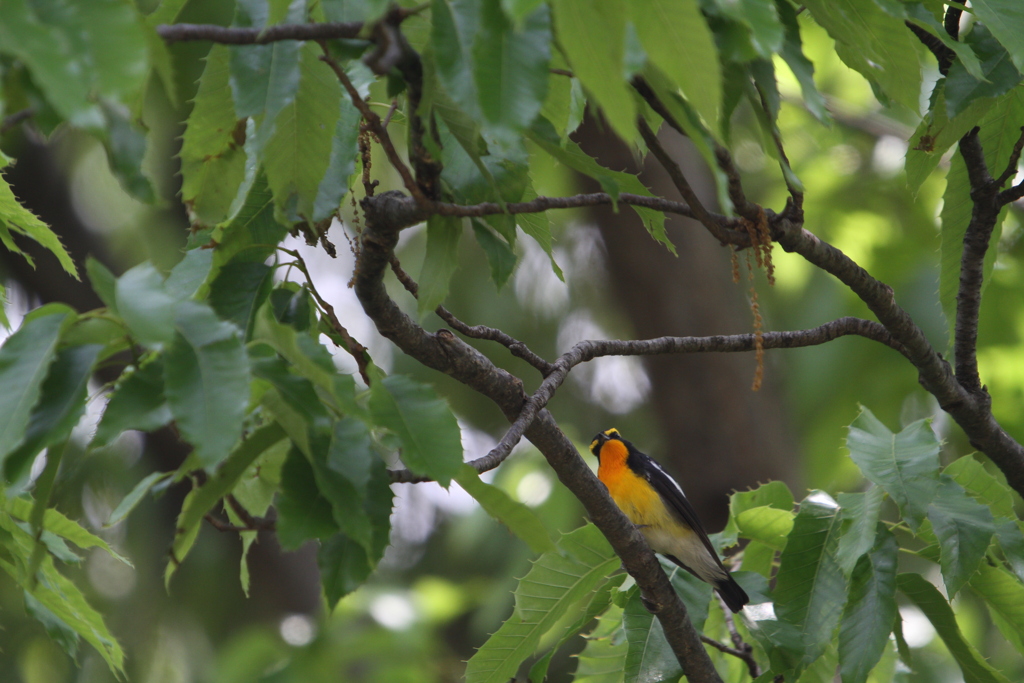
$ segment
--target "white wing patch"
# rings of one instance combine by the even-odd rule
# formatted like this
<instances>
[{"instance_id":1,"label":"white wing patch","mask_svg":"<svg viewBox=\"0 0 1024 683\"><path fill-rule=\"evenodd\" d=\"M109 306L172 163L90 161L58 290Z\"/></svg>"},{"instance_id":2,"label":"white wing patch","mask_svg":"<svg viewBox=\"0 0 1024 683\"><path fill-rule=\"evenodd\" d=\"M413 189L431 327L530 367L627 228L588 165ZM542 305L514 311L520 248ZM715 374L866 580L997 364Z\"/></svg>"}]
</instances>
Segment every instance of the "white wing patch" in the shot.
<instances>
[{"instance_id":1,"label":"white wing patch","mask_svg":"<svg viewBox=\"0 0 1024 683\"><path fill-rule=\"evenodd\" d=\"M653 459L648 459L648 463L654 466L665 478L665 479L671 483L683 498L687 497L678 482L672 477ZM646 478L651 482L651 477L649 473Z\"/></svg>"}]
</instances>

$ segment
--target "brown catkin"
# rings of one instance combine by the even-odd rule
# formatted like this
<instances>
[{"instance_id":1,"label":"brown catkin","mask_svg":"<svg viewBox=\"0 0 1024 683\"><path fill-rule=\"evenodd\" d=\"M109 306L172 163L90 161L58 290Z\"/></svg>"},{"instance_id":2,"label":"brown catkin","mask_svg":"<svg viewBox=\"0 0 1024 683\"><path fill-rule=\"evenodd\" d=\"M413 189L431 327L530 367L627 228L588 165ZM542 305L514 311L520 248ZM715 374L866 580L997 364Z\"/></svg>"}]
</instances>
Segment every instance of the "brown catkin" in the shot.
<instances>
[{"instance_id":1,"label":"brown catkin","mask_svg":"<svg viewBox=\"0 0 1024 683\"><path fill-rule=\"evenodd\" d=\"M769 284L773 287L775 283L774 272L774 265L772 259L772 253L773 245L768 225L767 217L763 208L758 206L758 219L757 230L759 238L759 246L762 253L759 264L763 263Z\"/></svg>"},{"instance_id":2,"label":"brown catkin","mask_svg":"<svg viewBox=\"0 0 1024 683\"><path fill-rule=\"evenodd\" d=\"M754 266L752 254L748 250L747 257L748 280L750 284L750 305L754 320L756 366L755 373L751 389L755 392L759 390L763 381L764 369L763 324L763 320L760 312L758 296L754 283ZM756 247L753 251L757 252Z\"/></svg>"},{"instance_id":3,"label":"brown catkin","mask_svg":"<svg viewBox=\"0 0 1024 683\"><path fill-rule=\"evenodd\" d=\"M732 277L734 284L739 284L740 280L740 271L738 253L736 250L732 250L730 255L731 259Z\"/></svg>"}]
</instances>

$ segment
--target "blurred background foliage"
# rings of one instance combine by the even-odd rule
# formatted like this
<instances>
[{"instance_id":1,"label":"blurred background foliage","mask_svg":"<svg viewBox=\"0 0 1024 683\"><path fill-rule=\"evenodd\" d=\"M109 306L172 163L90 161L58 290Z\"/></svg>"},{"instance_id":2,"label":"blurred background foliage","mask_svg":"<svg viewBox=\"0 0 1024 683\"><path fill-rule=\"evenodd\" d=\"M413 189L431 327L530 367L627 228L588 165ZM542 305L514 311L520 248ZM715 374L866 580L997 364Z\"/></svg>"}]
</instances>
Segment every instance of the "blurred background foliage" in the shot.
<instances>
[{"instance_id":1,"label":"blurred background foliage","mask_svg":"<svg viewBox=\"0 0 1024 683\"><path fill-rule=\"evenodd\" d=\"M56 506L96 530L136 565L130 570L96 550L72 571L126 649L129 678L140 683L216 682L271 681L453 681L461 678L463 662L511 612L513 581L529 568L529 549L487 516L456 486L398 485L391 546L372 579L327 615L322 606L314 552L280 553L271 534L262 534L249 559L253 582L247 598L238 584L239 537L204 525L195 551L165 592L161 578L184 490L169 488L160 499L144 501L129 520L104 531L102 522L133 485L149 472L177 467L185 451L167 429L151 437L129 434L102 450L69 454L54 495ZM779 122L793 168L806 185L807 228L841 249L887 284L937 347L946 348L947 326L938 302L938 221L945 166L930 176L916 197L907 190L901 164L918 114L897 108L881 111L865 80L840 62L828 34L802 16L803 48L816 67L815 80L836 114L830 126L821 125L802 105L797 84L781 61L777 65L784 102ZM180 43L170 46L179 99L173 104L159 87L149 87L143 111L149 131L145 165L157 181L155 206L133 200L111 174L102 145L83 134L60 128L45 144L33 125L11 128L0 142L20 162L6 174L20 199L57 230L76 258L90 252L119 273L149 258L165 271L181 258L189 224L179 202L175 154L209 44ZM788 440L786 474L797 493L816 487L834 493L859 489L861 480L844 447L846 429L863 403L891 428L932 415L950 460L973 449L917 383L913 368L891 349L857 338L844 338L823 346L769 353L766 372ZM526 239L514 278L498 293L487 283L486 260L475 242L465 239L447 307L470 324L497 325L549 359L582 338L631 336L634 325L616 295L610 255L593 216L581 210L550 213L564 284L553 275L543 252ZM689 490L702 487L701 460L719 458L673 439L649 400L658 378L638 359L606 358L578 370L550 406L561 426L584 450L592 433L614 425L672 468ZM1020 208L1013 207L1004 227L996 266L982 309L978 359L999 420L1014 438L1024 441L1024 364ZM330 236L339 247L336 261L294 239L310 265L317 286L378 364L434 384L460 418L467 452L475 457L491 448L506 426L499 412L463 387L398 355L369 327L347 285L353 263L342 234L350 225L334 225ZM83 647L74 663L23 608L21 590L0 577L0 680L30 683L112 681L111 673L95 653ZM836 281L799 258L775 250L777 285L756 284L767 330L797 329L846 315L871 316L861 301ZM537 510L550 527L565 531L580 525L582 510L533 449L524 444L489 480ZM9 319L16 328L22 313L44 301L64 300L85 311L96 296L40 258L36 272L5 256ZM733 119L732 145L751 201L779 208L787 193L775 164L764 155L753 113L741 107ZM964 634L996 667L1024 676L1024 665L1000 637L982 605L966 590L956 606ZM904 632L915 653L915 681L957 681L960 673L922 615L906 610ZM534 157L531 172L540 195L569 195L584 186L573 173ZM229 0L189 2L179 22L228 23L233 10ZM583 641L578 637L552 666L552 681L567 681ZM424 233L410 229L398 252L415 268L423 251ZM530 367L493 346L473 342L497 363L530 378ZM748 312L744 328L665 330L665 334L747 332L753 324ZM740 311L748 307L746 281L734 286ZM748 383L755 369L753 356L740 358ZM722 248L714 256L728 272L730 254ZM933 61L926 60L925 80L937 78ZM388 102L386 93L374 91L371 101Z\"/></svg>"}]
</instances>

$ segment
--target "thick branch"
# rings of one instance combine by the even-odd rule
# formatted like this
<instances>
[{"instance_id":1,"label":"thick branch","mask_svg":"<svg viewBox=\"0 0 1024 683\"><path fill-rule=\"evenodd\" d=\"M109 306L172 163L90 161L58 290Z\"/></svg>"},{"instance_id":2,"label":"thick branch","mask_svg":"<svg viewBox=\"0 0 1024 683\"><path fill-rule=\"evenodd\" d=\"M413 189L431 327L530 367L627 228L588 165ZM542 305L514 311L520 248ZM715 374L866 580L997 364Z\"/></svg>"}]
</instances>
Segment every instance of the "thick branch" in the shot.
<instances>
[{"instance_id":1,"label":"thick branch","mask_svg":"<svg viewBox=\"0 0 1024 683\"><path fill-rule=\"evenodd\" d=\"M977 364L976 348L982 289L984 260L1001 206L997 202L998 187L989 172L978 136L977 127L961 139L959 149L965 161L971 188L973 206L971 219L964 236L957 304L954 343L954 354L957 379L964 388L973 394L983 394Z\"/></svg>"},{"instance_id":2,"label":"thick branch","mask_svg":"<svg viewBox=\"0 0 1024 683\"><path fill-rule=\"evenodd\" d=\"M242 45L265 44L285 40L321 40L358 38L365 25L361 22L336 22L332 23L287 24L272 26L264 29L254 28L228 27L215 25L189 24L160 25L156 27L157 34L167 42L206 41L231 45Z\"/></svg>"},{"instance_id":3,"label":"thick branch","mask_svg":"<svg viewBox=\"0 0 1024 683\"><path fill-rule=\"evenodd\" d=\"M908 20L904 23L923 45L929 49L935 57L938 63L939 72L944 76L946 76L956 57L956 53L950 48L945 45L942 40L925 29Z\"/></svg>"},{"instance_id":4,"label":"thick branch","mask_svg":"<svg viewBox=\"0 0 1024 683\"><path fill-rule=\"evenodd\" d=\"M484 356L446 330L430 335L404 314L388 296L383 284L383 274L389 262L403 223L385 221L387 217L407 218L409 214L404 207L387 206L398 198L391 192L363 201L366 223L355 274L355 291L365 311L374 322L379 332L393 342L404 352L426 366L447 374L494 401L511 422L517 418L526 400L521 380L496 367ZM659 563L636 528L618 508L569 440L561 432L549 412L541 411L525 434L544 455L562 483L581 501L593 521L601 530L654 607L668 641L692 682L721 681L686 613L686 609L672 588Z\"/></svg>"}]
</instances>

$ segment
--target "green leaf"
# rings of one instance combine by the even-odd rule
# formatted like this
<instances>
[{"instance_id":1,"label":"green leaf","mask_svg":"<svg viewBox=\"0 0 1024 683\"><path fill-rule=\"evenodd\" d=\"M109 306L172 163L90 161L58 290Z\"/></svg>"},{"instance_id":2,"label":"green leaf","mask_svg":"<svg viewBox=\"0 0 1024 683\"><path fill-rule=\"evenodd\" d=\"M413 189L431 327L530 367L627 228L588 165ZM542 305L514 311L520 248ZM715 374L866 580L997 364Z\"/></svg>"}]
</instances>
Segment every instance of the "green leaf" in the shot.
<instances>
[{"instance_id":1,"label":"green leaf","mask_svg":"<svg viewBox=\"0 0 1024 683\"><path fill-rule=\"evenodd\" d=\"M884 495L882 487L872 486L864 493L842 493L837 497L842 509L844 528L839 544L838 553L839 560L844 572L848 577L852 573L859 559L876 545L877 530L876 528Z\"/></svg>"},{"instance_id":2,"label":"green leaf","mask_svg":"<svg viewBox=\"0 0 1024 683\"><path fill-rule=\"evenodd\" d=\"M837 557L838 543L841 518L838 505L824 492L814 492L801 503L785 549L780 556L780 564L775 591L775 610L779 620L797 628L804 644L803 665L810 664L823 653L831 640L846 601L846 580Z\"/></svg>"},{"instance_id":3,"label":"green leaf","mask_svg":"<svg viewBox=\"0 0 1024 683\"><path fill-rule=\"evenodd\" d=\"M646 196L653 196L637 177L628 173L612 171L603 167L595 160L586 154L571 140L562 144L550 123L545 119L539 118L531 131L527 134L530 139L559 162L598 181L604 191L611 195L613 202L617 202L618 196L621 191ZM644 226L652 237L666 246L671 253L676 254L675 248L665 233L664 224L664 214L646 207L632 207L643 221ZM524 201L528 200L524 194ZM530 232L523 226L525 231Z\"/></svg>"},{"instance_id":4,"label":"green leaf","mask_svg":"<svg viewBox=\"0 0 1024 683\"><path fill-rule=\"evenodd\" d=\"M628 646L622 628L622 608L612 605L601 617L597 626L586 638L587 643L584 649L578 656L579 660L574 683L622 683Z\"/></svg>"},{"instance_id":5,"label":"green leaf","mask_svg":"<svg viewBox=\"0 0 1024 683\"><path fill-rule=\"evenodd\" d=\"M885 490L899 506L901 513L912 529L916 530L923 520L927 506L932 500L939 486L938 467L939 444L928 422L924 420L915 422L895 435L866 408L862 406L860 414L850 427L847 443L851 457L868 479Z\"/></svg>"},{"instance_id":6,"label":"green leaf","mask_svg":"<svg viewBox=\"0 0 1024 683\"><path fill-rule=\"evenodd\" d=\"M234 326L218 319L212 309L197 302L188 301L178 304L175 322L176 332L174 341L165 353L164 382L167 401L182 437L191 444L200 463L207 468L214 466L226 457L241 435L244 414L249 398L249 366L245 349Z\"/></svg>"},{"instance_id":7,"label":"green leaf","mask_svg":"<svg viewBox=\"0 0 1024 683\"><path fill-rule=\"evenodd\" d=\"M674 589L685 604L690 621L698 631L703 631L709 614L709 607L713 593L711 585L697 578L692 574L664 558L658 558Z\"/></svg>"},{"instance_id":8,"label":"green leaf","mask_svg":"<svg viewBox=\"0 0 1024 683\"><path fill-rule=\"evenodd\" d=\"M810 0L805 5L819 25L823 26L836 43L836 49L840 57L847 65L878 85L888 98L904 105L912 112L917 113L921 81L920 64L914 37L901 20L886 13L875 2L860 2L856 0Z\"/></svg>"},{"instance_id":9,"label":"green leaf","mask_svg":"<svg viewBox=\"0 0 1024 683\"><path fill-rule=\"evenodd\" d=\"M791 511L765 506L743 511L736 518L736 523L740 536L761 542L774 550L780 551L784 550L789 535L793 527L795 517Z\"/></svg>"},{"instance_id":10,"label":"green leaf","mask_svg":"<svg viewBox=\"0 0 1024 683\"><path fill-rule=\"evenodd\" d=\"M966 455L952 462L943 469L943 474L950 477L978 501L988 506L994 516L1015 519L1013 492L1006 483L1000 471L996 474L990 473L986 467L972 455Z\"/></svg>"},{"instance_id":11,"label":"green leaf","mask_svg":"<svg viewBox=\"0 0 1024 683\"><path fill-rule=\"evenodd\" d=\"M128 108L108 101L100 101L100 107L103 117L103 125L93 127L94 132L103 144L107 154L109 167L121 186L129 195L142 202L152 204L156 198L152 181L148 176L143 162L147 151L146 130L134 119Z\"/></svg>"},{"instance_id":12,"label":"green leaf","mask_svg":"<svg viewBox=\"0 0 1024 683\"><path fill-rule=\"evenodd\" d=\"M115 289L116 302L118 312L136 339L143 344L158 349L174 341L174 322L176 311L177 300L166 291L163 278L151 263L146 262L127 271L118 279Z\"/></svg>"},{"instance_id":13,"label":"green leaf","mask_svg":"<svg viewBox=\"0 0 1024 683\"><path fill-rule=\"evenodd\" d=\"M242 260L230 262L224 265L210 286L209 303L220 318L233 322L245 334L246 338L251 337L257 311L269 296L274 283L273 276L274 269L263 263Z\"/></svg>"},{"instance_id":14,"label":"green leaf","mask_svg":"<svg viewBox=\"0 0 1024 683\"><path fill-rule=\"evenodd\" d=\"M995 101L986 98L973 101L967 108L952 120L948 118L945 102L945 81L940 81L933 93L933 103L912 136L905 163L908 186L915 194L936 167L947 150L978 123Z\"/></svg>"},{"instance_id":15,"label":"green leaf","mask_svg":"<svg viewBox=\"0 0 1024 683\"><path fill-rule=\"evenodd\" d=\"M326 150L332 149L335 130L342 110L339 105L342 98L341 86L333 72L317 58L321 49L313 42L306 42L302 50L297 72L293 76L298 82L298 90L282 108L272 136L267 138L261 157L279 216L285 216L290 223L312 219L321 183L327 171L330 157ZM345 131L353 140L348 152L353 153L355 149L354 131ZM337 182L347 182L347 176ZM338 208L336 201L330 210ZM354 165L354 156L349 159Z\"/></svg>"},{"instance_id":16,"label":"green leaf","mask_svg":"<svg viewBox=\"0 0 1024 683\"><path fill-rule=\"evenodd\" d=\"M966 683L1008 683L1007 679L984 659L974 646L963 637L953 611L947 601L937 589L918 574L902 573L897 576L897 588L919 608L923 611L930 621L961 669Z\"/></svg>"},{"instance_id":17,"label":"green leaf","mask_svg":"<svg viewBox=\"0 0 1024 683\"><path fill-rule=\"evenodd\" d=\"M971 2L971 8L978 18L995 36L1009 52L1013 63L1019 71L1024 72L1024 7L1013 0L979 0Z\"/></svg>"},{"instance_id":18,"label":"green leaf","mask_svg":"<svg viewBox=\"0 0 1024 683\"><path fill-rule=\"evenodd\" d=\"M237 213L227 222L217 226L212 235L212 239L216 244L213 271L214 278L221 267L229 261L244 261L263 262L276 251L276 245L288 234L288 228L275 220L273 198L264 173L259 173L254 181Z\"/></svg>"},{"instance_id":19,"label":"green leaf","mask_svg":"<svg viewBox=\"0 0 1024 683\"><path fill-rule=\"evenodd\" d=\"M326 219L335 213L348 190L350 176L354 173L357 156L359 128L361 115L348 96L338 98L339 114L332 138L327 167L319 184L313 204L312 221L318 222Z\"/></svg>"},{"instance_id":20,"label":"green leaf","mask_svg":"<svg viewBox=\"0 0 1024 683\"><path fill-rule=\"evenodd\" d=\"M322 543L317 554L317 563L320 570L321 580L329 609L333 610L341 598L357 589L370 575L372 568L367 558L366 551L360 544L339 533L331 536Z\"/></svg>"},{"instance_id":21,"label":"green leaf","mask_svg":"<svg viewBox=\"0 0 1024 683\"><path fill-rule=\"evenodd\" d=\"M1015 68L1007 51L992 35L987 26L976 24L962 41L973 50L981 60L981 74L973 75L967 71L965 64L961 59L954 61L947 75L944 90L948 117L953 118L966 109L973 101L981 98L1001 96L1017 85L1022 77L1019 71Z\"/></svg>"},{"instance_id":22,"label":"green leaf","mask_svg":"<svg viewBox=\"0 0 1024 683\"><path fill-rule=\"evenodd\" d=\"M25 590L24 595L26 613L41 623L52 640L61 646L64 651L74 660L77 660L79 639L78 635L74 630L47 608L29 592Z\"/></svg>"},{"instance_id":23,"label":"green leaf","mask_svg":"<svg viewBox=\"0 0 1024 683\"><path fill-rule=\"evenodd\" d=\"M26 66L49 102L65 120L88 122L97 114L94 103L103 98L124 102L139 95L149 71L148 51L139 15L132 4L111 0L74 4L73 10L65 5L42 5L24 0L10 0L4 2L4 20L0 26L0 52L12 54Z\"/></svg>"},{"instance_id":24,"label":"green leaf","mask_svg":"<svg viewBox=\"0 0 1024 683\"><path fill-rule=\"evenodd\" d=\"M372 522L363 504L363 493L347 476L342 468L331 461L332 450L365 448L364 458L371 459L374 455L370 450L369 435L363 424L355 419L340 426L341 433L325 434L316 434L310 437L310 461L314 474L315 483L320 495L328 500L333 511L333 517L340 531L369 551L372 546ZM353 442L346 445L339 443L349 437L354 437ZM354 433L359 427L363 428L361 438Z\"/></svg>"},{"instance_id":25,"label":"green leaf","mask_svg":"<svg viewBox=\"0 0 1024 683\"><path fill-rule=\"evenodd\" d=\"M558 544L560 551L549 551L539 557L517 587L515 612L477 651L467 664L465 676L467 683L505 683L515 675L521 663L534 652L542 635L552 628L572 606L606 579L619 564L619 560L596 527L589 524L562 537Z\"/></svg>"},{"instance_id":26,"label":"green leaf","mask_svg":"<svg viewBox=\"0 0 1024 683\"><path fill-rule=\"evenodd\" d=\"M953 481L948 480L943 482L931 504L927 507L927 515L941 548L940 560L944 582L949 596L954 597L976 570L984 557L995 530L991 511L985 506L970 498L962 488Z\"/></svg>"},{"instance_id":27,"label":"green leaf","mask_svg":"<svg viewBox=\"0 0 1024 683\"><path fill-rule=\"evenodd\" d=\"M294 101L299 84L299 72L300 52L304 44L299 41L281 41L267 45L234 46L230 47L230 84L235 104L237 118L255 117L259 119L259 138L265 142L272 135L278 114ZM236 8L237 12L234 24L241 27L263 28L267 19L265 8L255 4L240 3ZM289 23L301 23L303 8L297 5L289 15Z\"/></svg>"},{"instance_id":28,"label":"green leaf","mask_svg":"<svg viewBox=\"0 0 1024 683\"><path fill-rule=\"evenodd\" d=\"M544 683L552 657L571 639L575 636L595 618L607 611L612 604L612 598L625 579L627 575L622 573L611 577L592 592L590 597L582 599L579 604L586 604L578 619L564 629L564 633L555 645L531 667L527 679L533 683Z\"/></svg>"},{"instance_id":29,"label":"green leaf","mask_svg":"<svg viewBox=\"0 0 1024 683\"><path fill-rule=\"evenodd\" d=\"M982 68L977 56L970 46L969 33L967 40L961 41L949 35L940 21L942 12L939 17L921 2L912 2L901 6L892 4L884 5L882 7L898 18L903 18L911 23L923 28L937 38L957 55L954 63L977 79L984 79ZM893 7L906 11L893 12Z\"/></svg>"},{"instance_id":30,"label":"green leaf","mask_svg":"<svg viewBox=\"0 0 1024 683\"><path fill-rule=\"evenodd\" d=\"M438 397L431 386L419 383L399 374L375 382L371 388L369 405L371 414L376 423L389 429L398 437L402 445L401 457L406 466L416 474L430 477L445 487L460 471L463 459L460 428L447 403Z\"/></svg>"},{"instance_id":31,"label":"green leaf","mask_svg":"<svg viewBox=\"0 0 1024 683\"><path fill-rule=\"evenodd\" d=\"M941 236L939 298L948 322L951 340L955 331L956 311L956 295L959 288L960 267L963 250L963 239L971 219L973 203L970 197L970 184L962 155L956 154L951 161L941 215ZM1014 145L1020 136L1020 122L1024 120L1024 89L1015 88L995 102L978 123L980 129L978 136L990 173L997 177L1005 168ZM998 243L1002 232L1002 223L1007 211L1005 206L997 217L984 260L982 290L984 294L994 268Z\"/></svg>"},{"instance_id":32,"label":"green leaf","mask_svg":"<svg viewBox=\"0 0 1024 683\"><path fill-rule=\"evenodd\" d=\"M169 472L154 472L143 479L132 489L111 513L109 518L104 524L105 529L111 527L126 519L128 515L141 501L146 494L156 485L173 476L173 471Z\"/></svg>"},{"instance_id":33,"label":"green leaf","mask_svg":"<svg viewBox=\"0 0 1024 683\"><path fill-rule=\"evenodd\" d=\"M427 222L427 244L426 253L419 281L420 285L418 303L418 310L421 317L435 310L447 297L450 279L458 265L458 245L462 232L462 219L457 217L432 215Z\"/></svg>"},{"instance_id":34,"label":"green leaf","mask_svg":"<svg viewBox=\"0 0 1024 683\"><path fill-rule=\"evenodd\" d=\"M339 376L328 351L307 333L299 332L293 326L276 321L271 305L264 305L257 313L253 336L255 340L265 341L285 359L294 371L317 386L329 392L333 391L336 380Z\"/></svg>"},{"instance_id":35,"label":"green leaf","mask_svg":"<svg viewBox=\"0 0 1024 683\"><path fill-rule=\"evenodd\" d=\"M431 7L432 20L430 41L438 78L455 103L472 117L479 115L479 104L476 92L476 80L473 75L473 58L471 53L475 36L479 32L481 4L473 0L433 0Z\"/></svg>"},{"instance_id":36,"label":"green leaf","mask_svg":"<svg viewBox=\"0 0 1024 683\"><path fill-rule=\"evenodd\" d=\"M101 349L100 345L71 346L59 350L49 369L41 388L39 399L32 412L24 438L20 445L6 456L4 463L4 473L8 481L15 481L27 475L33 460L44 448L64 443L85 412L89 381L92 375L92 370Z\"/></svg>"},{"instance_id":37,"label":"green leaf","mask_svg":"<svg viewBox=\"0 0 1024 683\"><path fill-rule=\"evenodd\" d=\"M666 640L662 626L646 608L642 602L639 589L635 588L625 606L623 616L623 626L628 646L625 663L624 674L624 683L661 683L667 681L677 681L683 672L681 665Z\"/></svg>"},{"instance_id":38,"label":"green leaf","mask_svg":"<svg viewBox=\"0 0 1024 683\"><path fill-rule=\"evenodd\" d=\"M89 282L95 292L111 312L117 314L115 293L116 283L116 278L106 266L91 256L86 259L85 268Z\"/></svg>"},{"instance_id":39,"label":"green leaf","mask_svg":"<svg viewBox=\"0 0 1024 683\"><path fill-rule=\"evenodd\" d=\"M315 474L309 462L299 449L293 445L281 471L281 487L277 502L278 517L277 528L278 537L282 547L288 550L294 550L310 539L326 540L339 532L330 501L322 495L317 485Z\"/></svg>"},{"instance_id":40,"label":"green leaf","mask_svg":"<svg viewBox=\"0 0 1024 683\"><path fill-rule=\"evenodd\" d=\"M39 399L44 380L56 355L58 339L61 329L68 317L66 313L47 315L26 320L19 330L5 340L0 350L0 383L5 389L0 395L0 464L23 441L33 408Z\"/></svg>"},{"instance_id":41,"label":"green leaf","mask_svg":"<svg viewBox=\"0 0 1024 683\"><path fill-rule=\"evenodd\" d=\"M508 280L515 268L517 261L517 256L511 247L504 241L495 236L485 224L476 219L471 219L471 224L478 243L484 251L487 257L491 272L491 277L499 291Z\"/></svg>"},{"instance_id":42,"label":"green leaf","mask_svg":"<svg viewBox=\"0 0 1024 683\"><path fill-rule=\"evenodd\" d=\"M510 531L527 544L532 552L537 554L553 550L555 546L546 527L542 521L529 507L513 499L500 488L484 483L480 478L475 469L464 463L455 479L481 506L489 515L506 526Z\"/></svg>"},{"instance_id":43,"label":"green leaf","mask_svg":"<svg viewBox=\"0 0 1024 683\"><path fill-rule=\"evenodd\" d=\"M99 548L107 552L110 556L131 567L130 562L119 554L104 540L88 531L77 522L68 518L57 510L53 508L49 508L43 513L41 527L45 533L49 533L55 536L73 543L82 549ZM25 498L7 498L5 509L12 517L25 521L30 521L34 507L33 502Z\"/></svg>"},{"instance_id":44,"label":"green leaf","mask_svg":"<svg viewBox=\"0 0 1024 683\"><path fill-rule=\"evenodd\" d=\"M1024 655L1024 585L1014 575L1002 568L993 566L987 563L982 563L977 574L971 578L970 585L983 599L991 612L1001 618L1007 627L1011 628L1012 634L1008 639Z\"/></svg>"},{"instance_id":45,"label":"green leaf","mask_svg":"<svg viewBox=\"0 0 1024 683\"><path fill-rule=\"evenodd\" d=\"M555 261L553 255L553 241L550 224L546 211L536 213L529 213L517 214L515 218L516 222L523 231L537 242L549 257L552 268L557 277L564 282L564 277L562 271ZM521 199L526 202L536 199L537 195L532 183L529 183Z\"/></svg>"},{"instance_id":46,"label":"green leaf","mask_svg":"<svg viewBox=\"0 0 1024 683\"><path fill-rule=\"evenodd\" d=\"M595 0L588 2L578 2L574 0L558 0L552 3L557 39L576 77L601 109L614 131L626 142L632 142L636 137L636 104L625 78L626 25L628 14L625 0Z\"/></svg>"},{"instance_id":47,"label":"green leaf","mask_svg":"<svg viewBox=\"0 0 1024 683\"><path fill-rule=\"evenodd\" d=\"M548 80L548 63L550 59L551 27L550 13L545 5L538 7L514 26L501 11L500 0L486 0L480 4L478 29L472 48L472 62L480 110L490 127L500 130L519 131L528 128L540 110L546 95Z\"/></svg>"},{"instance_id":48,"label":"green leaf","mask_svg":"<svg viewBox=\"0 0 1024 683\"><path fill-rule=\"evenodd\" d=\"M154 357L141 367L124 373L108 404L90 446L96 448L107 445L126 430L153 431L168 424L173 418L164 394L164 369L163 358Z\"/></svg>"},{"instance_id":49,"label":"green leaf","mask_svg":"<svg viewBox=\"0 0 1024 683\"><path fill-rule=\"evenodd\" d=\"M213 254L212 250L198 249L185 251L184 257L173 267L164 283L164 287L167 293L178 301L197 298L207 279L212 266Z\"/></svg>"},{"instance_id":50,"label":"green leaf","mask_svg":"<svg viewBox=\"0 0 1024 683\"><path fill-rule=\"evenodd\" d=\"M249 466L265 451L285 437L284 431L278 423L271 423L256 430L243 440L208 478L202 486L194 488L185 498L175 526L175 535L171 551L171 559L165 571L165 584L169 584L170 579L192 547L204 517L223 497L232 491Z\"/></svg>"},{"instance_id":51,"label":"green leaf","mask_svg":"<svg viewBox=\"0 0 1024 683\"><path fill-rule=\"evenodd\" d=\"M895 538L882 523L878 523L875 544L869 553L860 556L852 574L848 600L843 616L839 636L839 658L843 683L864 683L884 652L897 612L895 596L896 586L896 571L899 548Z\"/></svg>"},{"instance_id":52,"label":"green leaf","mask_svg":"<svg viewBox=\"0 0 1024 683\"><path fill-rule=\"evenodd\" d=\"M784 42L779 54L789 67L798 81L807 109L821 122L827 121L830 117L826 109L825 99L818 90L813 79L814 71L813 63L803 54L799 25L795 8L789 2L779 2L774 5L778 11L779 18L784 27Z\"/></svg>"},{"instance_id":53,"label":"green leaf","mask_svg":"<svg viewBox=\"0 0 1024 683\"><path fill-rule=\"evenodd\" d=\"M237 117L229 83L230 70L229 61L230 47L215 44L209 51L190 115L183 136L180 154L182 182L181 197L196 221L201 224L212 225L225 220L245 175L246 155L244 145L246 133L245 120Z\"/></svg>"},{"instance_id":54,"label":"green leaf","mask_svg":"<svg viewBox=\"0 0 1024 683\"><path fill-rule=\"evenodd\" d=\"M696 0L630 0L630 16L649 60L680 88L686 98L712 130L718 130L722 96L721 73L717 48ZM770 3L746 3L750 6L762 5L775 15ZM781 29L778 36L781 43Z\"/></svg>"},{"instance_id":55,"label":"green leaf","mask_svg":"<svg viewBox=\"0 0 1024 683\"><path fill-rule=\"evenodd\" d=\"M18 202L5 178L0 174L0 240L9 251L21 255L34 267L34 261L15 244L10 233L13 232L30 238L52 253L58 260L65 271L76 279L80 279L75 264L57 236L46 224Z\"/></svg>"}]
</instances>

